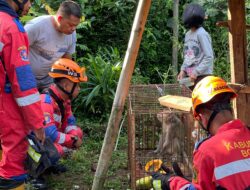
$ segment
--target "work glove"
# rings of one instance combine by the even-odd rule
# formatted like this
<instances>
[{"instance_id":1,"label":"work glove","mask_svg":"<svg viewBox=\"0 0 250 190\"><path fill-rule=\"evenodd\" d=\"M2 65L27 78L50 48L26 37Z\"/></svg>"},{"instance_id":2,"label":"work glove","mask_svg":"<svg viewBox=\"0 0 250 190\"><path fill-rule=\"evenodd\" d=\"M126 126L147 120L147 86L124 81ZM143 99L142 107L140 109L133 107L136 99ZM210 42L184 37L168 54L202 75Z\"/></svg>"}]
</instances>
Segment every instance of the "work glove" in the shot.
<instances>
[{"instance_id":1,"label":"work glove","mask_svg":"<svg viewBox=\"0 0 250 190\"><path fill-rule=\"evenodd\" d=\"M154 172L152 175L153 180L152 181L154 190L170 190L170 184L169 180L173 175L172 173L162 174L158 172Z\"/></svg>"},{"instance_id":2,"label":"work glove","mask_svg":"<svg viewBox=\"0 0 250 190\"><path fill-rule=\"evenodd\" d=\"M46 137L45 136L44 128L42 127L38 129L36 129L33 131L35 135L42 143L43 145Z\"/></svg>"},{"instance_id":3,"label":"work glove","mask_svg":"<svg viewBox=\"0 0 250 190\"><path fill-rule=\"evenodd\" d=\"M71 139L73 140L72 147L75 148L79 148L80 147L82 143L82 139L77 136L72 136Z\"/></svg>"},{"instance_id":4,"label":"work glove","mask_svg":"<svg viewBox=\"0 0 250 190\"><path fill-rule=\"evenodd\" d=\"M70 135L76 136L81 139L83 139L84 134L83 133L83 132L80 127L75 128L77 129L73 129L67 132L67 134L72 134Z\"/></svg>"}]
</instances>

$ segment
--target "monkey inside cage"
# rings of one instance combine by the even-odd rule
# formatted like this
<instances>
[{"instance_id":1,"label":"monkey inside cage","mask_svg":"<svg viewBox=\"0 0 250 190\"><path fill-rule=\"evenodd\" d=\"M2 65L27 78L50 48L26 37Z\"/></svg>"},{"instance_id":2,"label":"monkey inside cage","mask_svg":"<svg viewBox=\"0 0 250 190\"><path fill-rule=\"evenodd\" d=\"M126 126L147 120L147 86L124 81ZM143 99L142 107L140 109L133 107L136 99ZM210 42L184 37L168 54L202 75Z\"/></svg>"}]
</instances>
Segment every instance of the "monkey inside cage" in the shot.
<instances>
[{"instance_id":1,"label":"monkey inside cage","mask_svg":"<svg viewBox=\"0 0 250 190\"><path fill-rule=\"evenodd\" d=\"M158 99L161 95L175 95L189 97L191 96L191 91L185 87L181 86L178 84L160 84L158 85L134 85L130 87L128 99L128 152L131 189L147 189L147 184L143 184L145 179L145 183L150 183L146 179L150 179L150 175L153 171L157 171L161 169L154 162L160 161L164 165L171 168L173 163L177 163L185 177L190 178L192 177L192 154L195 142L201 138L201 133L199 129L194 127L194 121L191 113L182 111L174 110L160 105ZM149 167L151 163L153 165Z\"/></svg>"}]
</instances>

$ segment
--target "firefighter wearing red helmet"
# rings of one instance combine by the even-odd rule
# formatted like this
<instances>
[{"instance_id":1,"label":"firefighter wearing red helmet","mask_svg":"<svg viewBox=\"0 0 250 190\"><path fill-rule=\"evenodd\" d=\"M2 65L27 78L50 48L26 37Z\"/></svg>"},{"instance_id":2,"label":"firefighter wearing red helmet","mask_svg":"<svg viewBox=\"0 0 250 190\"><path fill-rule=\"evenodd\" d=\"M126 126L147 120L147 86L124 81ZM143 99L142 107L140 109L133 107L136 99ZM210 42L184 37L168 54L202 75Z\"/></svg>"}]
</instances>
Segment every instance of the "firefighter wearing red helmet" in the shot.
<instances>
[{"instance_id":1,"label":"firefighter wearing red helmet","mask_svg":"<svg viewBox=\"0 0 250 190\"><path fill-rule=\"evenodd\" d=\"M42 107L44 114L46 124L45 125L45 130L46 136L49 136L53 141L60 155L64 155L65 151L69 149L81 147L80 146L82 142L83 134L82 130L76 125L76 120L72 113L71 106L71 100L77 96L80 90L79 83L88 81L85 75L85 68L80 66L72 60L64 58L61 58L53 64L51 70L49 74L54 80L54 84L50 86L50 87L47 93L41 95Z\"/></svg>"},{"instance_id":2,"label":"firefighter wearing red helmet","mask_svg":"<svg viewBox=\"0 0 250 190\"><path fill-rule=\"evenodd\" d=\"M0 135L2 150L3 150L2 159L0 163L0 189L24 189L23 183L26 178L26 172L24 169L24 161L26 156L28 145L25 137L32 129L38 138L43 141L45 137L43 127L44 118L42 113L39 94L36 88L36 82L31 69L28 56L28 38L22 25L18 18L28 13L31 4L29 0L0 0L0 124Z\"/></svg>"},{"instance_id":3,"label":"firefighter wearing red helmet","mask_svg":"<svg viewBox=\"0 0 250 190\"><path fill-rule=\"evenodd\" d=\"M195 118L199 121L203 128L210 134L209 137L196 144L193 156L193 178L191 182L179 176L167 175L157 175L157 179L153 179L160 181L162 189L168 189L175 190L184 189L211 190L216 189L239 190L250 190L250 130L243 122L238 119L235 119L229 101L237 96L235 92L231 89L223 79L213 76L208 76L198 82L194 89L192 94L193 112Z\"/></svg>"}]
</instances>

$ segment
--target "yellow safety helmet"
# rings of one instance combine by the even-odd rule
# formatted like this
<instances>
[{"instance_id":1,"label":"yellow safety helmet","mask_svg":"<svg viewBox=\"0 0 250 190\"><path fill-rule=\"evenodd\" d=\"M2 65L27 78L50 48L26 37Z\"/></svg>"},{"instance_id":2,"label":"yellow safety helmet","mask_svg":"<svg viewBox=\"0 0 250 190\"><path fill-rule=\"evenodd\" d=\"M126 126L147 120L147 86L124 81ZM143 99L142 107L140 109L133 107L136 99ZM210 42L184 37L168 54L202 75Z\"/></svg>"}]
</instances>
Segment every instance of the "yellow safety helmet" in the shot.
<instances>
[{"instance_id":1,"label":"yellow safety helmet","mask_svg":"<svg viewBox=\"0 0 250 190\"><path fill-rule=\"evenodd\" d=\"M193 114L195 118L198 118L197 108L201 105L209 102L215 97L220 94L225 93L230 93L231 95L230 97L231 99L236 97L237 95L232 88L230 88L224 80L218 77L212 76L207 76L197 83L192 93L192 94Z\"/></svg>"},{"instance_id":2,"label":"yellow safety helmet","mask_svg":"<svg viewBox=\"0 0 250 190\"><path fill-rule=\"evenodd\" d=\"M51 70L49 73L49 77L50 76L53 78L66 78L70 80L75 83L84 82L88 81L87 80L87 76L85 74L85 69L83 66L82 68L75 62L69 59L63 58L61 58L58 60L52 65Z\"/></svg>"}]
</instances>

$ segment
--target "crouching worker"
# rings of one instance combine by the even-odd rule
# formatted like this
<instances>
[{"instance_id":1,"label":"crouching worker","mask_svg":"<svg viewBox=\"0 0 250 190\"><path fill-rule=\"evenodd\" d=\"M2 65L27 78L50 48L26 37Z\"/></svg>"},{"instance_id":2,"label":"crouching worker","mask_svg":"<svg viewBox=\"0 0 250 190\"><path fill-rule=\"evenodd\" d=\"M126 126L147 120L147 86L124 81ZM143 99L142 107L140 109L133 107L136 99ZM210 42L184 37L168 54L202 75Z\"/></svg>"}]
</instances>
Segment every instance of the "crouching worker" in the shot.
<instances>
[{"instance_id":1,"label":"crouching worker","mask_svg":"<svg viewBox=\"0 0 250 190\"><path fill-rule=\"evenodd\" d=\"M46 94L41 94L42 109L44 114L46 124L45 125L45 132L46 136L51 138L59 153L61 157L70 149L74 149L80 147L82 143L83 133L81 129L76 125L76 120L72 113L71 106L71 100L76 97L79 93L80 88L79 83L88 81L85 75L85 68L80 68L78 64L71 60L65 58L61 58L53 64L51 70L49 74L54 80L54 84L51 85Z\"/></svg>"},{"instance_id":2,"label":"crouching worker","mask_svg":"<svg viewBox=\"0 0 250 190\"><path fill-rule=\"evenodd\" d=\"M173 190L196 190L215 190L219 189L236 190L250 190L250 156L249 152L250 130L243 122L238 119L235 119L230 104L230 100L236 97L236 93L230 88L224 80L218 77L211 76L207 76L197 83L192 93L193 113L194 117L198 120L201 125L210 135L208 138L196 145L193 157L193 178L191 182L179 176L175 176L171 174L167 175L158 174L153 176L155 184L159 186L154 189Z\"/></svg>"}]
</instances>

